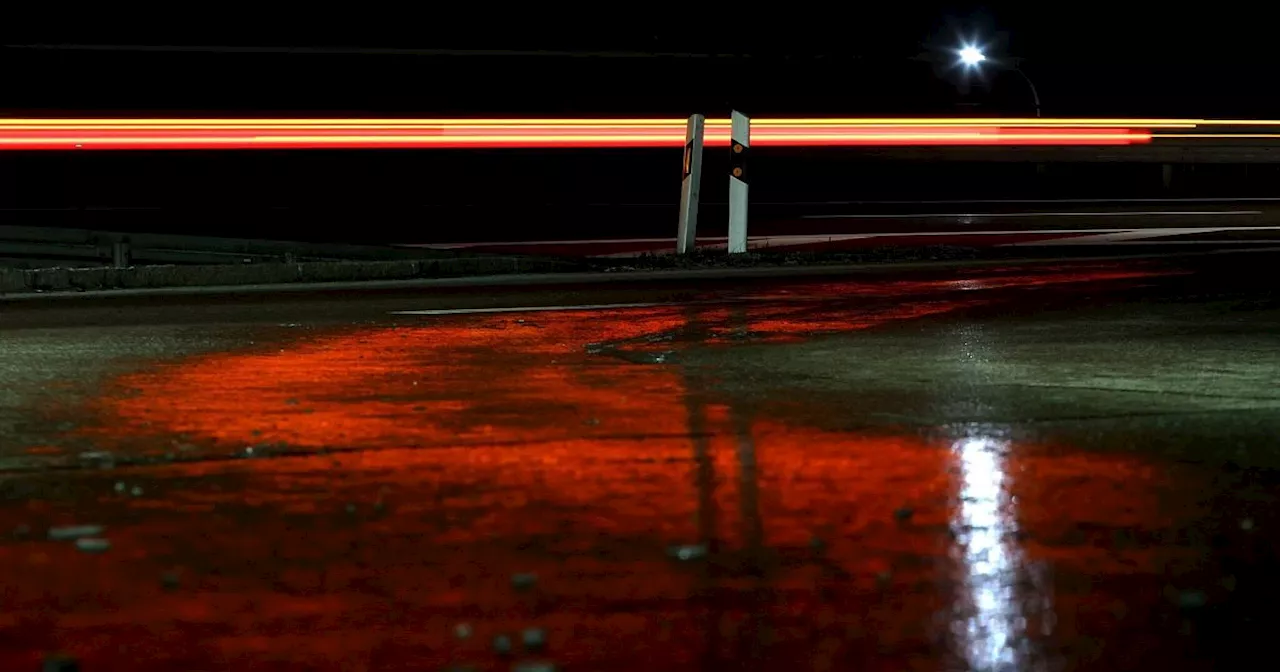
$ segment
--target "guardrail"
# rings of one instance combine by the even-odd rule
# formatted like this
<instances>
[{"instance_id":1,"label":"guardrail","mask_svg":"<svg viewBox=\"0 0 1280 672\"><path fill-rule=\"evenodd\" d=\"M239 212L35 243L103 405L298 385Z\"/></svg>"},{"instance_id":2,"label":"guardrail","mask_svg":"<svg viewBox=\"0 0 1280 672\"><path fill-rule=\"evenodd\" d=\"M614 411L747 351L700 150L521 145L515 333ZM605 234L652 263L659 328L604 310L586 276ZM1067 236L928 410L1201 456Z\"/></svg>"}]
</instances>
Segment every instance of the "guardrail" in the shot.
<instances>
[{"instance_id":1,"label":"guardrail","mask_svg":"<svg viewBox=\"0 0 1280 672\"><path fill-rule=\"evenodd\" d=\"M108 266L121 267L137 264L208 265L219 264L249 264L271 262L363 261L389 261L447 257L457 254L426 250L375 246L313 243L158 234L135 234L74 229L12 226L0 226L0 265L23 268L50 266Z\"/></svg>"}]
</instances>

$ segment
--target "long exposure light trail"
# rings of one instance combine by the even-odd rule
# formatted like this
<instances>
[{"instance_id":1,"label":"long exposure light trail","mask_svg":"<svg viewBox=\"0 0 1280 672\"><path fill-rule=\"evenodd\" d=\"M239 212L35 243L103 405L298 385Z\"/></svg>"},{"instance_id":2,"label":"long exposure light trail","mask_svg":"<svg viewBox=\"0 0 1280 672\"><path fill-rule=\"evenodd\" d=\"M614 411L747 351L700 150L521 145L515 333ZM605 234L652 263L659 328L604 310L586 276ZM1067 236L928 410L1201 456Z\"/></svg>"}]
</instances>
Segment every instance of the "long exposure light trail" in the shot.
<instances>
[{"instance_id":1,"label":"long exposure light trail","mask_svg":"<svg viewBox=\"0 0 1280 672\"><path fill-rule=\"evenodd\" d=\"M196 124L220 127L239 126L251 127L336 125L341 126L507 126L551 125L556 126L653 126L683 127L685 120L669 118L343 118L17 118L0 120L0 126L99 126L105 124L142 127L181 126ZM953 118L834 117L830 118L753 118L753 126L885 125L894 126L925 125L987 126L996 127L1012 126L1155 127L1240 126L1280 126L1280 120L1229 120L1129 118ZM729 119L706 119L707 126L729 125Z\"/></svg>"},{"instance_id":2,"label":"long exposure light trail","mask_svg":"<svg viewBox=\"0 0 1280 672\"><path fill-rule=\"evenodd\" d=\"M684 144L684 119L589 119L546 118L542 119L232 118L0 118L0 150L316 149L466 148L591 148L678 147ZM1074 119L984 118L754 118L752 145L781 147L862 146L1045 146L1142 144L1162 140L1280 139L1280 135L1256 130L1280 125L1280 120L1230 120L1085 118ZM707 120L706 144L723 147L729 143L728 119Z\"/></svg>"}]
</instances>

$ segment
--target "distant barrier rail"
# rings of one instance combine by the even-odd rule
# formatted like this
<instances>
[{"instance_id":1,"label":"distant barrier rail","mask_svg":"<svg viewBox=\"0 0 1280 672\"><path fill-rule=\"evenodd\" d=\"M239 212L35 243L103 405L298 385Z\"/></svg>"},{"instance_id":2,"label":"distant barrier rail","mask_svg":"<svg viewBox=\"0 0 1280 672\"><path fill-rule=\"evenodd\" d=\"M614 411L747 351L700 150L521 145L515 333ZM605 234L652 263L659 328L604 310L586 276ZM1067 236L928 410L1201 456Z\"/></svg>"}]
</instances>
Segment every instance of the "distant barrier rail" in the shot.
<instances>
[{"instance_id":1,"label":"distant barrier rail","mask_svg":"<svg viewBox=\"0 0 1280 672\"><path fill-rule=\"evenodd\" d=\"M0 226L0 266L22 267L107 265L120 267L135 264L246 264L270 262L361 261L391 261L453 256L457 255L422 249L406 249L387 246L334 244L158 234L134 234L63 228Z\"/></svg>"}]
</instances>

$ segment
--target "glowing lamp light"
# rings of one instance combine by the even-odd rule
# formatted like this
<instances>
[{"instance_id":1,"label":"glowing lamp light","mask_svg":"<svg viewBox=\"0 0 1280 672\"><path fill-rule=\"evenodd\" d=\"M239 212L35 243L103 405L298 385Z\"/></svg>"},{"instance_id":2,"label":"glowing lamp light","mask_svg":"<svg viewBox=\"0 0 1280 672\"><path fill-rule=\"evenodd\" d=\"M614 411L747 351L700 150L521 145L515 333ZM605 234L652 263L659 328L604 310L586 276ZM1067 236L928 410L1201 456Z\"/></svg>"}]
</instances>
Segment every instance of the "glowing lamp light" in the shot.
<instances>
[{"instance_id":1,"label":"glowing lamp light","mask_svg":"<svg viewBox=\"0 0 1280 672\"><path fill-rule=\"evenodd\" d=\"M986 60L985 54L977 47L970 45L965 45L959 52L960 63L967 67L973 67Z\"/></svg>"}]
</instances>

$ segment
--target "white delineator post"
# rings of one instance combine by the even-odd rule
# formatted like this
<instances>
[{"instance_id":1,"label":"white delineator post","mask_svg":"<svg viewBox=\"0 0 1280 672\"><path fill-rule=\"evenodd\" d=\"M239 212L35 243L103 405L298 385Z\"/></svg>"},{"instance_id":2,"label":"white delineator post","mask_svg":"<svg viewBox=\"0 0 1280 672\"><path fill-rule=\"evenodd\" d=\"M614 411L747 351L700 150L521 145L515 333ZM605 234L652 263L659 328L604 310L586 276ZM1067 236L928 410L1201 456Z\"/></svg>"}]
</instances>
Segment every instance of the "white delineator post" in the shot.
<instances>
[{"instance_id":1,"label":"white delineator post","mask_svg":"<svg viewBox=\"0 0 1280 672\"><path fill-rule=\"evenodd\" d=\"M677 245L677 254L690 254L695 250L697 221L700 193L705 120L704 115L696 114L689 117L687 127L683 163L683 172Z\"/></svg>"},{"instance_id":2,"label":"white delineator post","mask_svg":"<svg viewBox=\"0 0 1280 672\"><path fill-rule=\"evenodd\" d=\"M729 201L728 254L738 254L747 252L748 194L749 182L746 163L750 145L750 119L738 111L733 111L731 123L731 145Z\"/></svg>"}]
</instances>

